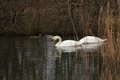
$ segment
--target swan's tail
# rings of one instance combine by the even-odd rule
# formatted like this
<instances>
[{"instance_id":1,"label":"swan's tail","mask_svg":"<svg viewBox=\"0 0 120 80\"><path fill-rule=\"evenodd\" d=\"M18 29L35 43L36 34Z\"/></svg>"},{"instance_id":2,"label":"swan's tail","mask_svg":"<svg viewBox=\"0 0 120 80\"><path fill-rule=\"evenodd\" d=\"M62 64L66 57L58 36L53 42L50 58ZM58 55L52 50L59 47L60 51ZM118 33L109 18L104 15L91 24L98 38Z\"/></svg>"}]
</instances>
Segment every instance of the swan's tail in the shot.
<instances>
[{"instance_id":1,"label":"swan's tail","mask_svg":"<svg viewBox=\"0 0 120 80\"><path fill-rule=\"evenodd\" d=\"M103 39L102 42L104 42L108 39Z\"/></svg>"}]
</instances>

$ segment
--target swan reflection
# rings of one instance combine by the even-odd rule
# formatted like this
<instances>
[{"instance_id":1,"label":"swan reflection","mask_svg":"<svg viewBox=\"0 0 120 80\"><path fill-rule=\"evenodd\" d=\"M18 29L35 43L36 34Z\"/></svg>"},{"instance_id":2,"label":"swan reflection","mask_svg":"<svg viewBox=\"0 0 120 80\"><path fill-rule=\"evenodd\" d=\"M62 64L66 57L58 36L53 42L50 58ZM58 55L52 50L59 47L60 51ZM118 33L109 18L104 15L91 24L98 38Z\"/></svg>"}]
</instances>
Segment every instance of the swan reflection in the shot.
<instances>
[{"instance_id":1,"label":"swan reflection","mask_svg":"<svg viewBox=\"0 0 120 80\"><path fill-rule=\"evenodd\" d=\"M102 42L100 43L95 44L97 43L94 44L83 44L81 48L81 50L83 50L87 52L93 52L99 48L106 43Z\"/></svg>"},{"instance_id":2,"label":"swan reflection","mask_svg":"<svg viewBox=\"0 0 120 80\"><path fill-rule=\"evenodd\" d=\"M74 46L69 46L67 47L56 47L56 49L60 52L76 52L76 51L80 50L81 47L80 46L72 47Z\"/></svg>"}]
</instances>

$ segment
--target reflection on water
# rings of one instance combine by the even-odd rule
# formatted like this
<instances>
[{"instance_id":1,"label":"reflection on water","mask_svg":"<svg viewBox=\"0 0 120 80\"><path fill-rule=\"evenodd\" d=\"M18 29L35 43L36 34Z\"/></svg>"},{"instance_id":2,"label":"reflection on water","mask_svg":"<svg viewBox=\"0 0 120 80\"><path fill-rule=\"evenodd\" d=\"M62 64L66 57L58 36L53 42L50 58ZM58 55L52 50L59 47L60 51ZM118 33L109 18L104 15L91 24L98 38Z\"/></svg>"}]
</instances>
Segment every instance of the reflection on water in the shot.
<instances>
[{"instance_id":1,"label":"reflection on water","mask_svg":"<svg viewBox=\"0 0 120 80\"><path fill-rule=\"evenodd\" d=\"M0 80L100 80L99 78L100 76L102 63L102 56L100 51L104 48L99 45L91 45L74 48L74 47L69 48L57 49L54 47L54 43L49 39L47 38L35 39L31 39L24 37L0 37Z\"/></svg>"}]
</instances>

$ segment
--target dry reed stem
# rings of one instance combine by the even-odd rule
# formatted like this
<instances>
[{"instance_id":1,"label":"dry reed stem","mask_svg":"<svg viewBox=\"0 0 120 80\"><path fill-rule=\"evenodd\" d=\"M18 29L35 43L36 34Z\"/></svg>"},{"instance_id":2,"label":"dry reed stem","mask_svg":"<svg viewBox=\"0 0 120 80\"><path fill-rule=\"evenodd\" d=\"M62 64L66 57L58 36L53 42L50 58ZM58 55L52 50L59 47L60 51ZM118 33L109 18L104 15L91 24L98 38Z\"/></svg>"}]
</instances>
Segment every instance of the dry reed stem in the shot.
<instances>
[{"instance_id":1,"label":"dry reed stem","mask_svg":"<svg viewBox=\"0 0 120 80\"><path fill-rule=\"evenodd\" d=\"M74 33L75 33L75 38L76 36L77 40L79 40L76 28L72 17L71 7L70 0L68 0L68 12L70 20L72 24Z\"/></svg>"},{"instance_id":2,"label":"dry reed stem","mask_svg":"<svg viewBox=\"0 0 120 80\"><path fill-rule=\"evenodd\" d=\"M104 56L103 57L103 64L104 64L102 68L103 70L102 69L100 80L117 80L116 76L117 76L116 61L116 57L117 53L116 52L116 48L114 42L114 37L113 33L114 29L113 26L114 28L115 19L116 18L112 15L110 7L110 5L109 1L105 10L102 9L102 6L100 10L100 14L102 17L99 16L99 22L98 23L99 27L98 30L102 24L103 26L104 24L105 28L105 32L107 33L105 33L107 37L107 45L105 51L102 55L106 55ZM100 23L101 21L102 23L101 25Z\"/></svg>"},{"instance_id":3,"label":"dry reed stem","mask_svg":"<svg viewBox=\"0 0 120 80\"><path fill-rule=\"evenodd\" d=\"M108 1L107 9L106 12L107 10L105 17L106 17L105 20L105 24L106 32L108 40L108 44L107 49L108 47L107 51L109 56L111 56L111 61L112 59L114 63L115 59L115 53L113 41L113 24L114 20L112 14L110 12L110 7L109 9L110 6Z\"/></svg>"}]
</instances>

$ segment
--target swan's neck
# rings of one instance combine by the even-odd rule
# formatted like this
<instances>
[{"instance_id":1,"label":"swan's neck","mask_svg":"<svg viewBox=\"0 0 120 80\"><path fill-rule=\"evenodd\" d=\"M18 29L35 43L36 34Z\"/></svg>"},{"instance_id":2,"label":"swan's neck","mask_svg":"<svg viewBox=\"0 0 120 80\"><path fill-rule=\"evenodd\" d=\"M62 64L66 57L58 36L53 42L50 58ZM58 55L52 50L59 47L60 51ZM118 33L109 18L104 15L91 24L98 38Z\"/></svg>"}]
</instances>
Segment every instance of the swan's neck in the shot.
<instances>
[{"instance_id":1,"label":"swan's neck","mask_svg":"<svg viewBox=\"0 0 120 80\"><path fill-rule=\"evenodd\" d=\"M59 46L62 41L61 37L58 37L58 41L55 46Z\"/></svg>"}]
</instances>

